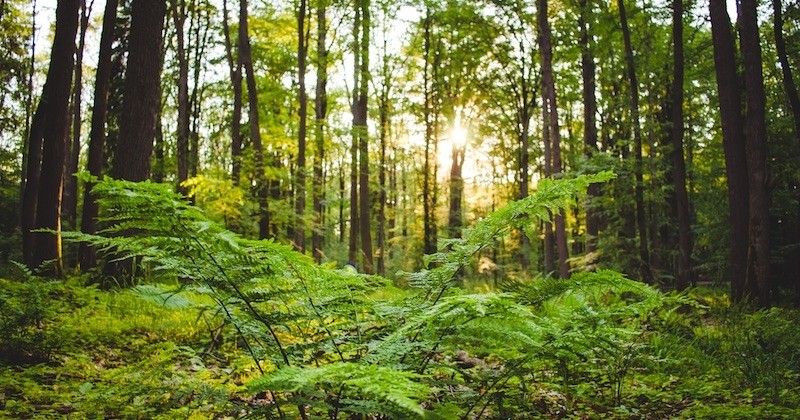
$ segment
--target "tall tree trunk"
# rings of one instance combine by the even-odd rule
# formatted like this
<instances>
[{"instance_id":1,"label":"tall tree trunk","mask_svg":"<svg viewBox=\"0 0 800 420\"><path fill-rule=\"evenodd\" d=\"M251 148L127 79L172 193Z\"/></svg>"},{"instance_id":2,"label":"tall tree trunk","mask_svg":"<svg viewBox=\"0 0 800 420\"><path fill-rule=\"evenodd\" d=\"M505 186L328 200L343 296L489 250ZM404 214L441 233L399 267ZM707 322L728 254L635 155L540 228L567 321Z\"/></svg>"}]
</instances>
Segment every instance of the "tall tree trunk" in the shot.
<instances>
[{"instance_id":1,"label":"tall tree trunk","mask_svg":"<svg viewBox=\"0 0 800 420\"><path fill-rule=\"evenodd\" d=\"M176 55L178 63L178 70L177 123L177 191L187 193L182 184L188 179L189 167L189 129L190 125L188 84L189 68L188 55L185 38L186 4L185 0L170 0L171 12L175 28L177 48Z\"/></svg>"},{"instance_id":2,"label":"tall tree trunk","mask_svg":"<svg viewBox=\"0 0 800 420\"><path fill-rule=\"evenodd\" d=\"M226 57L229 69L234 97L233 102L231 129L231 152L232 168L231 177L233 184L238 186L240 182L242 144L241 121L243 101L242 84L242 66L241 55L240 53L234 61L233 51L228 20L228 15L227 0L223 0L223 27Z\"/></svg>"},{"instance_id":3,"label":"tall tree trunk","mask_svg":"<svg viewBox=\"0 0 800 420\"><path fill-rule=\"evenodd\" d=\"M247 0L240 0L239 37L239 55L246 74L246 78L248 102L248 112L250 135L254 151L254 156L256 195L259 206L259 239L270 237L270 216L268 204L268 191L265 173L265 165L260 127L258 101L258 94L256 86L248 28L248 21Z\"/></svg>"},{"instance_id":4,"label":"tall tree trunk","mask_svg":"<svg viewBox=\"0 0 800 420\"><path fill-rule=\"evenodd\" d=\"M162 41L164 21L166 13L166 3L162 0L133 0L131 8L131 25L129 38L130 42L121 116L119 142L113 158L111 173L112 177L133 181L144 181L150 177L150 162L156 130L156 119L160 103L160 78L162 66Z\"/></svg>"},{"instance_id":5,"label":"tall tree trunk","mask_svg":"<svg viewBox=\"0 0 800 420\"><path fill-rule=\"evenodd\" d=\"M549 133L551 142L552 164L552 169L555 175L559 176L562 171L560 144L560 131L552 64L552 47L550 26L548 20L548 5L547 0L537 0L538 9L537 18L539 30L539 50L542 63L542 84L546 100L542 107L547 111L547 118L545 122L549 127ZM563 211L554 216L556 247L558 252L559 268L559 277L568 279L570 270L564 213Z\"/></svg>"},{"instance_id":6,"label":"tall tree trunk","mask_svg":"<svg viewBox=\"0 0 800 420\"><path fill-rule=\"evenodd\" d=\"M579 22L580 34L582 85L584 136L584 154L588 160L598 151L597 143L598 137L596 125L597 102L595 93L596 87L595 75L596 69L590 36L589 20L592 15L592 7L587 0L580 0L579 4L580 10ZM600 193L598 184L592 184L588 190L589 202L586 206L586 253L595 253L597 246L597 238L599 231L599 222L595 202Z\"/></svg>"},{"instance_id":7,"label":"tall tree trunk","mask_svg":"<svg viewBox=\"0 0 800 420\"><path fill-rule=\"evenodd\" d=\"M547 276L555 272L556 268L555 258L556 254L555 249L555 240L553 230L553 225L551 221L547 221L542 224L543 231L543 249L544 247L543 259L544 270ZM548 126L548 111L545 105L547 100L543 89L542 96L543 101L542 112L542 137L543 141L544 169L543 173L544 177L549 177L553 174L552 167L552 145L550 133L550 129Z\"/></svg>"},{"instance_id":8,"label":"tall tree trunk","mask_svg":"<svg viewBox=\"0 0 800 420\"><path fill-rule=\"evenodd\" d=\"M423 78L424 92L423 116L425 128L425 137L423 175L423 210L424 214L423 229L423 253L428 254L435 253L437 249L436 238L435 203L433 197L432 184L436 182L435 176L431 176L432 166L436 165L436 155L431 156L431 149L436 141L434 137L434 128L431 119L433 104L433 84L431 78L431 44L432 20L429 7L427 9L424 24L424 73Z\"/></svg>"},{"instance_id":9,"label":"tall tree trunk","mask_svg":"<svg viewBox=\"0 0 800 420\"><path fill-rule=\"evenodd\" d=\"M364 272L368 274L374 274L373 246L371 236L371 197L369 185L369 136L367 123L370 74L369 63L369 52L371 19L369 10L370 0L359 0L358 3L361 10L361 23L362 27L360 42L357 47L361 49L360 58L361 62L358 70L361 74L358 89L358 97L354 122L359 139L359 208L361 244L364 262Z\"/></svg>"},{"instance_id":10,"label":"tall tree trunk","mask_svg":"<svg viewBox=\"0 0 800 420\"><path fill-rule=\"evenodd\" d=\"M308 36L305 28L306 20L306 0L300 0L299 9L297 15L298 45L298 92L299 104L298 115L299 119L298 136L298 149L295 185L295 226L294 248L304 254L306 246L305 212L306 202L306 155L307 116L306 67L308 48Z\"/></svg>"},{"instance_id":11,"label":"tall tree trunk","mask_svg":"<svg viewBox=\"0 0 800 420\"><path fill-rule=\"evenodd\" d=\"M81 146L82 101L83 59L86 35L93 2L88 8L85 0L81 0L79 39L76 55L71 111L72 123L71 140L68 144L69 153L64 173L64 189L62 195L62 208L61 212L62 224L69 230L76 229L78 182L75 174L78 170L79 158Z\"/></svg>"},{"instance_id":12,"label":"tall tree trunk","mask_svg":"<svg viewBox=\"0 0 800 420\"><path fill-rule=\"evenodd\" d=\"M95 177L100 177L102 173L104 158L106 116L108 108L108 98L111 73L112 47L116 24L118 0L107 0L104 13L98 61L96 74L88 152L87 168L90 174ZM96 234L98 209L96 198L91 192L94 184L87 183L84 190L81 232L89 234ZM82 243L79 246L79 261L83 271L96 266L96 250L88 244Z\"/></svg>"},{"instance_id":13,"label":"tall tree trunk","mask_svg":"<svg viewBox=\"0 0 800 420\"><path fill-rule=\"evenodd\" d=\"M464 182L462 172L465 156L466 144L458 144L455 140L452 145L451 156L449 203L449 216L448 221L449 235L452 239L461 237L461 231L463 227L463 211L462 206L464 187ZM454 126L456 130L460 128L460 116L457 116Z\"/></svg>"},{"instance_id":14,"label":"tall tree trunk","mask_svg":"<svg viewBox=\"0 0 800 420\"><path fill-rule=\"evenodd\" d=\"M617 0L624 43L627 74L631 92L630 110L634 136L635 180L636 224L639 235L639 251L641 262L641 273L645 282L651 282L652 278L650 270L650 260L647 239L647 231L644 207L643 186L643 171L642 138L639 117L639 88L634 59L630 30L628 23L624 0Z\"/></svg>"},{"instance_id":15,"label":"tall tree trunk","mask_svg":"<svg viewBox=\"0 0 800 420\"><path fill-rule=\"evenodd\" d=\"M765 106L765 97L762 67L761 49L758 29L756 0L742 0L739 7L739 19L741 46L744 64L746 95L746 113L745 117L747 144L747 155L749 182L749 228L748 275L745 282L745 288L760 306L769 306L772 301L772 286L770 278L769 193L768 182Z\"/></svg>"},{"instance_id":16,"label":"tall tree trunk","mask_svg":"<svg viewBox=\"0 0 800 420\"><path fill-rule=\"evenodd\" d=\"M683 150L683 140L684 126L683 103L684 58L683 47L683 0L673 0L673 75L671 132L672 146L672 168L677 211L679 246L676 286L679 290L685 289L691 281L691 259L692 249L690 233L689 201L686 184L686 171Z\"/></svg>"},{"instance_id":17,"label":"tall tree trunk","mask_svg":"<svg viewBox=\"0 0 800 420\"><path fill-rule=\"evenodd\" d=\"M378 97L379 119L380 158L379 167L379 201L377 235L377 274L385 276L386 244L386 217L387 195L387 144L390 127L390 98L392 83L392 76L389 64L388 33L388 29L384 27L383 39L381 75L382 80L381 89Z\"/></svg>"},{"instance_id":18,"label":"tall tree trunk","mask_svg":"<svg viewBox=\"0 0 800 420\"><path fill-rule=\"evenodd\" d=\"M773 0L773 26L775 42L775 46L779 61L781 65L784 88L788 99L794 122L794 135L800 146L800 100L791 69L786 49L786 44L783 35L783 22L782 5L781 0ZM800 245L795 241L795 249L793 257L791 258L794 262L794 277L800 277ZM798 195L797 212L797 221L795 234L795 238L800 238L800 195ZM800 280L795 280L795 290L800 293Z\"/></svg>"},{"instance_id":19,"label":"tall tree trunk","mask_svg":"<svg viewBox=\"0 0 800 420\"><path fill-rule=\"evenodd\" d=\"M327 0L317 0L317 76L315 94L315 114L316 120L315 143L315 150L313 166L313 206L315 221L312 237L312 248L314 259L318 264L322 261L323 238L324 226L323 222L325 193L324 186L323 172L327 110L327 87L328 71L327 28Z\"/></svg>"},{"instance_id":20,"label":"tall tree trunk","mask_svg":"<svg viewBox=\"0 0 800 420\"><path fill-rule=\"evenodd\" d=\"M361 10L356 2L355 9L355 16L353 30L353 49L354 69L353 74L354 82L352 94L352 105L353 127L350 154L351 159L350 166L350 227L348 257L350 263L355 265L358 261L358 245L360 224L359 213L358 186L359 180L358 176L359 162L358 158L359 142L358 144L359 136L357 132L359 90L361 73L359 68L361 61L360 57L361 51L359 42L360 38L361 22Z\"/></svg>"},{"instance_id":21,"label":"tall tree trunk","mask_svg":"<svg viewBox=\"0 0 800 420\"><path fill-rule=\"evenodd\" d=\"M42 118L42 144L40 173L35 207L25 211L33 211L36 215L33 229L50 229L57 233L33 233L33 251L28 265L32 268L37 267L46 261L54 261L53 274L63 276L63 267L61 258L60 221L61 199L63 183L63 173L67 156L67 135L69 124L69 101L74 63L75 41L78 29L79 0L63 0L58 2L56 10L56 25L49 69L39 107L45 106ZM29 142L33 144L37 142L32 137ZM31 129L31 135L38 130Z\"/></svg>"}]
</instances>

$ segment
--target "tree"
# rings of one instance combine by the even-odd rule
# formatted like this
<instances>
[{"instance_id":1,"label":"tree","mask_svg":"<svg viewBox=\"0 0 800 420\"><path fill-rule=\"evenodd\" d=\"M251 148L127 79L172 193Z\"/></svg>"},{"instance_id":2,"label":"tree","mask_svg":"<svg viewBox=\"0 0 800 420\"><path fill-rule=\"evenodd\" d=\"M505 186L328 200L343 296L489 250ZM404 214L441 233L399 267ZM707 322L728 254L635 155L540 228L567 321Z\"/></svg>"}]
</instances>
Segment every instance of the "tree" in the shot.
<instances>
[{"instance_id":1,"label":"tree","mask_svg":"<svg viewBox=\"0 0 800 420\"><path fill-rule=\"evenodd\" d=\"M537 0L538 10L537 18L539 31L539 51L542 65L543 109L546 118L544 124L548 127L552 156L552 170L554 175L560 176L562 170L560 132L552 63L552 46L550 26L548 20L548 5L547 0ZM570 270L564 213L562 212L554 216L556 248L558 252L559 266L559 277L568 279Z\"/></svg>"},{"instance_id":2,"label":"tree","mask_svg":"<svg viewBox=\"0 0 800 420\"><path fill-rule=\"evenodd\" d=\"M725 156L730 224L730 250L728 274L731 280L731 297L734 302L740 302L746 294L744 288L747 278L749 204L746 144L741 107L741 95L738 76L736 70L735 50L730 21L724 0L710 0L709 7L713 40L715 67L719 101L724 152Z\"/></svg>"},{"instance_id":3,"label":"tree","mask_svg":"<svg viewBox=\"0 0 800 420\"><path fill-rule=\"evenodd\" d=\"M23 214L32 214L36 216L32 226L23 226L23 234L31 236L28 244L31 248L24 250L25 263L32 269L47 261L54 261L53 274L63 276L63 267L61 258L60 217L63 176L67 153L67 134L69 123L69 101L74 62L75 40L78 29L79 0L63 0L58 2L56 10L56 26L47 78L37 112L39 119L35 118L33 124L40 126L31 128L29 143L29 162L25 195L35 196L34 200L26 200L23 205ZM43 232L33 233L33 229L49 229L57 233ZM41 152L35 149L41 146ZM39 182L30 182L35 178ZM34 162L40 157L40 162ZM31 173L40 170L38 174Z\"/></svg>"},{"instance_id":4,"label":"tree","mask_svg":"<svg viewBox=\"0 0 800 420\"><path fill-rule=\"evenodd\" d=\"M584 138L584 154L589 160L598 149L597 142L598 137L596 123L597 104L596 93L596 81L595 77L596 69L591 39L591 29L589 25L589 20L592 15L592 4L587 0L579 0L580 13L578 23L580 31L581 63L582 87ZM596 251L599 228L599 218L594 208L594 198L599 195L599 184L591 184L588 189L588 195L592 200L586 207L586 252L591 253Z\"/></svg>"},{"instance_id":5,"label":"tree","mask_svg":"<svg viewBox=\"0 0 800 420\"><path fill-rule=\"evenodd\" d=\"M120 124L120 137L112 163L111 175L115 178L136 181L143 181L149 178L151 157L156 128L156 121L160 104L160 78L162 66L162 43L164 21L166 13L166 2L157 0L133 0L131 7L130 41Z\"/></svg>"},{"instance_id":6,"label":"tree","mask_svg":"<svg viewBox=\"0 0 800 420\"><path fill-rule=\"evenodd\" d=\"M231 178L234 184L239 186L241 170L242 138L241 127L242 105L242 67L241 54L235 60L233 54L233 49L228 21L228 13L227 0L223 0L223 28L226 56L226 60L228 64L233 93L233 106L231 122L231 159L232 161Z\"/></svg>"},{"instance_id":7,"label":"tree","mask_svg":"<svg viewBox=\"0 0 800 420\"><path fill-rule=\"evenodd\" d=\"M299 8L297 14L298 50L297 54L298 72L298 97L299 101L298 114L299 119L298 134L298 145L297 164L295 180L295 226L294 247L301 252L305 252L306 245L305 224L304 220L306 203L306 155L307 116L306 67L309 37L305 28L306 18L306 0L300 0Z\"/></svg>"},{"instance_id":8,"label":"tree","mask_svg":"<svg viewBox=\"0 0 800 420\"><path fill-rule=\"evenodd\" d=\"M177 187L178 191L185 193L185 189L182 185L189 177L189 132L190 128L189 91L188 83L189 73L189 60L185 37L186 5L186 0L170 0L171 12L175 29L177 48L176 55L178 63L178 85L177 106L178 112L177 119Z\"/></svg>"},{"instance_id":9,"label":"tree","mask_svg":"<svg viewBox=\"0 0 800 420\"><path fill-rule=\"evenodd\" d=\"M369 66L371 17L370 12L370 0L357 0L356 5L360 8L361 20L361 37L355 44L355 48L360 49L360 61L355 71L360 73L356 99L354 103L354 129L358 137L359 147L359 214L362 255L364 261L363 267L364 273L374 274L374 265L371 232L371 200L369 180L369 137L367 121L370 74Z\"/></svg>"},{"instance_id":10,"label":"tree","mask_svg":"<svg viewBox=\"0 0 800 420\"><path fill-rule=\"evenodd\" d=\"M630 30L628 23L624 0L617 0L623 36L626 66L626 70L631 94L630 103L630 110L633 129L634 145L634 164L636 215L636 225L639 232L639 251L642 268L641 272L646 282L652 281L649 264L649 255L643 193L643 174L642 137L639 116L639 84L636 73Z\"/></svg>"},{"instance_id":11,"label":"tree","mask_svg":"<svg viewBox=\"0 0 800 420\"><path fill-rule=\"evenodd\" d=\"M117 15L118 0L107 0L104 13L97 68L95 78L95 86L91 119L90 138L88 149L87 168L90 174L95 177L100 177L103 168L106 133L106 118L108 107L109 86L111 78L112 52ZM95 198L91 192L94 183L87 183L84 191L81 229L83 233L94 234L97 230L97 224L98 206ZM83 271L96 266L96 250L88 244L82 242L79 246L79 262Z\"/></svg>"},{"instance_id":12,"label":"tree","mask_svg":"<svg viewBox=\"0 0 800 420\"><path fill-rule=\"evenodd\" d=\"M685 289L691 281L691 258L692 250L690 233L689 202L686 186L686 173L683 144L684 122L683 106L684 78L683 25L683 0L673 0L673 76L672 99L672 125L671 129L672 149L672 164L677 212L679 242L678 265L676 283L677 289Z\"/></svg>"},{"instance_id":13,"label":"tree","mask_svg":"<svg viewBox=\"0 0 800 420\"><path fill-rule=\"evenodd\" d=\"M745 125L746 129L749 196L749 243L747 276L744 287L747 294L761 306L770 306L772 299L772 286L770 278L769 192L767 170L767 158L765 100L761 50L757 17L757 0L742 0L739 7L739 28L744 69L746 100Z\"/></svg>"},{"instance_id":14,"label":"tree","mask_svg":"<svg viewBox=\"0 0 800 420\"><path fill-rule=\"evenodd\" d=\"M323 204L325 195L323 166L325 154L325 136L327 112L328 53L327 40L327 0L317 0L317 53L316 62L317 76L315 94L315 119L316 123L315 140L315 150L313 166L313 192L314 228L312 232L312 250L315 261L319 264L322 259L323 237L322 233L324 228L323 219L325 210Z\"/></svg>"}]
</instances>

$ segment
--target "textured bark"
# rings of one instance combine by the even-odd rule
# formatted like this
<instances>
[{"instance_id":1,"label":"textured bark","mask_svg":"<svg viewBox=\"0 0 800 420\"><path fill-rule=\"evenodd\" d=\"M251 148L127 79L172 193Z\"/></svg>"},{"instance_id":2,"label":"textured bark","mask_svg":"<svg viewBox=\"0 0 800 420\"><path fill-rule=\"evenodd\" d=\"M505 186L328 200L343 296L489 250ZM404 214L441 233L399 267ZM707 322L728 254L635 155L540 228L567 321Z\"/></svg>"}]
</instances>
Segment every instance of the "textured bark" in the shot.
<instances>
[{"instance_id":1,"label":"textured bark","mask_svg":"<svg viewBox=\"0 0 800 420\"><path fill-rule=\"evenodd\" d=\"M722 121L722 144L725 154L725 170L728 180L728 205L730 210L731 244L728 273L731 283L731 301L740 302L744 296L744 286L747 275L747 236L749 215L748 204L749 200L747 172L747 140L744 134L741 100L742 96L739 86L739 77L736 73L736 55L731 28L731 23L725 0L709 0L709 13L711 17L711 32L714 44L714 65L717 77L717 91L719 98L720 114Z\"/></svg>"},{"instance_id":2,"label":"textured bark","mask_svg":"<svg viewBox=\"0 0 800 420\"><path fill-rule=\"evenodd\" d=\"M353 46L354 72L353 74L354 82L352 94L352 106L353 126L350 153L350 223L348 257L350 264L357 264L358 260L358 244L360 228L358 189L358 175L359 163L358 158L359 142L359 137L357 133L357 118L358 107L357 105L361 74L359 68L361 60L360 57L361 51L359 47L359 43L361 26L361 10L356 3L355 10L355 17L353 27Z\"/></svg>"},{"instance_id":3,"label":"textured bark","mask_svg":"<svg viewBox=\"0 0 800 420\"><path fill-rule=\"evenodd\" d=\"M308 99L306 89L306 74L308 47L308 35L305 28L306 20L306 0L301 0L297 16L298 51L297 55L298 65L298 100L299 104L298 115L299 119L298 134L298 150L295 183L295 223L294 248L300 252L304 253L306 248L305 214L306 200L306 148L307 126L307 105Z\"/></svg>"},{"instance_id":4,"label":"textured bark","mask_svg":"<svg viewBox=\"0 0 800 420\"><path fill-rule=\"evenodd\" d=\"M68 151L69 153L64 173L64 187L62 195L62 207L61 211L62 223L68 231L76 228L78 192L78 181L75 174L78 170L79 156L81 147L82 103L83 58L85 46L85 41L91 9L87 8L86 1L82 0L81 5L78 49L76 55L76 60L74 68L74 78L71 108L72 128Z\"/></svg>"},{"instance_id":5,"label":"textured bark","mask_svg":"<svg viewBox=\"0 0 800 420\"><path fill-rule=\"evenodd\" d=\"M647 239L647 231L644 207L643 188L643 172L642 137L639 116L639 88L634 59L630 30L628 23L624 0L617 0L625 50L626 69L631 93L630 107L634 138L635 180L636 224L639 235L639 254L642 266L641 273L645 282L652 282L652 277L650 272L649 259L650 261Z\"/></svg>"},{"instance_id":6,"label":"textured bark","mask_svg":"<svg viewBox=\"0 0 800 420\"><path fill-rule=\"evenodd\" d=\"M131 22L128 57L120 125L120 135L112 164L111 174L114 178L135 181L144 181L150 177L150 164L156 128L156 120L160 103L160 77L162 66L162 43L163 29L166 12L166 3L162 0L133 0L131 8Z\"/></svg>"},{"instance_id":7,"label":"textured bark","mask_svg":"<svg viewBox=\"0 0 800 420\"><path fill-rule=\"evenodd\" d=\"M556 268L555 258L556 254L555 249L555 241L552 222L548 221L543 223L542 228L543 226L544 270L547 275L555 272ZM546 104L547 100L543 91L542 121L543 119L542 130L544 165L544 176L549 178L552 174L552 146L550 134L550 130L547 123L548 119L548 111L544 104Z\"/></svg>"},{"instance_id":8,"label":"textured bark","mask_svg":"<svg viewBox=\"0 0 800 420\"><path fill-rule=\"evenodd\" d=\"M672 145L672 167L674 186L677 208L678 234L679 238L678 243L679 247L676 286L680 290L685 289L692 282L691 275L691 262L692 246L690 232L689 202L686 184L686 171L683 150L684 124L683 101L684 59L683 46L683 0L673 0L673 73L671 133Z\"/></svg>"},{"instance_id":9,"label":"textured bark","mask_svg":"<svg viewBox=\"0 0 800 420\"><path fill-rule=\"evenodd\" d=\"M560 176L562 168L560 145L560 131L556 98L555 85L552 66L552 50L551 33L547 15L548 7L547 0L537 0L538 11L537 16L539 31L538 35L540 48L539 49L542 65L542 82L545 100L542 107L546 110L547 118L544 124L548 125L551 145L553 175ZM568 279L570 270L564 213L554 214L556 248L558 253L559 277Z\"/></svg>"},{"instance_id":10,"label":"textured bark","mask_svg":"<svg viewBox=\"0 0 800 420\"><path fill-rule=\"evenodd\" d=\"M249 37L248 24L247 0L240 0L239 31L239 51L240 59L245 70L247 87L249 127L251 139L254 151L254 167L256 189L255 193L259 206L259 238L263 239L271 236L270 229L270 216L268 204L268 187L265 175L265 165L260 127L258 101L258 94L256 88L256 82L253 67L252 55Z\"/></svg>"},{"instance_id":11,"label":"textured bark","mask_svg":"<svg viewBox=\"0 0 800 420\"><path fill-rule=\"evenodd\" d=\"M584 155L590 159L598 149L597 143L598 137L596 125L597 102L596 97L596 66L590 38L590 29L588 21L592 13L588 0L580 0L579 4L580 8L579 22L580 34L582 87L584 135ZM599 196L599 184L592 184L588 190L590 204L586 204L586 253L596 252L597 244L597 238L599 231L599 220L595 206L592 202L594 198Z\"/></svg>"},{"instance_id":12,"label":"textured bark","mask_svg":"<svg viewBox=\"0 0 800 420\"><path fill-rule=\"evenodd\" d=\"M313 194L314 228L312 234L312 250L315 261L320 264L322 257L324 224L323 219L325 209L323 204L325 196L323 167L325 155L325 136L327 113L327 70L328 65L326 0L317 0L317 61L316 65L317 75L315 94L315 114L316 120L315 143L315 150L313 166Z\"/></svg>"},{"instance_id":13,"label":"textured bark","mask_svg":"<svg viewBox=\"0 0 800 420\"><path fill-rule=\"evenodd\" d=\"M42 160L42 147L46 122L46 116L48 100L46 89L41 97L35 113L32 118L31 126L28 132L26 159L27 163L22 191L21 214L21 225L23 244L23 261L29 267L34 268L35 234L31 231L35 229Z\"/></svg>"},{"instance_id":14,"label":"textured bark","mask_svg":"<svg viewBox=\"0 0 800 420\"><path fill-rule=\"evenodd\" d=\"M360 63L358 70L361 74L358 87L358 97L355 108L354 117L354 125L359 138L359 213L361 243L363 262L363 269L366 274L374 274L374 264L373 247L371 235L371 197L369 183L369 136L367 123L370 74L369 61L370 30L371 24L369 5L370 0L359 0L357 3L361 10L361 35L360 42L355 45L361 49L360 56Z\"/></svg>"},{"instance_id":15,"label":"textured bark","mask_svg":"<svg viewBox=\"0 0 800 420\"><path fill-rule=\"evenodd\" d=\"M749 182L749 244L747 277L745 281L745 291L761 306L766 307L772 303L772 286L770 278L769 193L768 184L765 103L765 97L762 67L762 61L757 18L757 0L742 0L739 9L739 19L741 46L745 72L746 100L746 111L745 120L747 144L747 155Z\"/></svg>"},{"instance_id":16,"label":"textured bark","mask_svg":"<svg viewBox=\"0 0 800 420\"><path fill-rule=\"evenodd\" d=\"M96 74L88 152L87 169L92 176L101 177L104 159L106 115L107 117L109 88L111 76L112 47L116 23L118 0L108 0L105 7L98 62ZM95 198L91 193L93 183L86 183L84 195L81 229L83 233L94 234L97 230L97 224L98 206ZM83 271L93 267L97 264L95 248L82 242L79 247L79 262Z\"/></svg>"},{"instance_id":17,"label":"textured bark","mask_svg":"<svg viewBox=\"0 0 800 420\"><path fill-rule=\"evenodd\" d=\"M233 183L238 186L240 182L241 166L242 140L241 124L243 96L242 87L242 68L241 55L239 55L235 61L233 54L233 48L230 35L230 30L228 22L228 13L227 0L223 0L223 27L226 57L230 74L233 92L233 105L231 127L231 151L232 167L231 178Z\"/></svg>"},{"instance_id":18,"label":"textured bark","mask_svg":"<svg viewBox=\"0 0 800 420\"><path fill-rule=\"evenodd\" d=\"M422 197L423 195L423 253L430 254L437 252L435 209L435 199L432 185L436 180L435 175L432 175L432 167L436 165L436 155L431 149L436 149L434 134L434 123L431 119L433 111L433 92L431 70L435 65L431 59L432 19L428 8L424 24L424 58L423 85L424 93L423 116L425 128Z\"/></svg>"},{"instance_id":19,"label":"textured bark","mask_svg":"<svg viewBox=\"0 0 800 420\"><path fill-rule=\"evenodd\" d=\"M41 169L36 201L34 229L50 229L57 233L34 233L33 238L33 251L29 266L34 269L47 261L55 261L51 273L63 277L60 233L60 217L63 174L67 156L67 134L69 126L69 102L74 64L75 40L78 30L79 0L63 0L58 2L56 10L56 26L49 68L42 96L47 98L43 119L44 126L41 159Z\"/></svg>"},{"instance_id":20,"label":"textured bark","mask_svg":"<svg viewBox=\"0 0 800 420\"><path fill-rule=\"evenodd\" d=\"M379 147L380 151L379 174L379 188L377 232L377 274L385 276L386 247L386 210L388 197L387 192L387 144L391 122L390 107L390 97L392 85L392 72L389 64L388 31L384 26L382 54L381 73L382 82L378 98L379 120Z\"/></svg>"},{"instance_id":21,"label":"textured bark","mask_svg":"<svg viewBox=\"0 0 800 420\"><path fill-rule=\"evenodd\" d=\"M451 151L451 160L449 202L449 216L448 221L449 235L452 239L461 237L461 231L463 227L463 211L462 207L464 187L464 182L462 172L465 157L466 145L459 146L454 144ZM523 232L522 236L526 237Z\"/></svg>"},{"instance_id":22,"label":"textured bark","mask_svg":"<svg viewBox=\"0 0 800 420\"><path fill-rule=\"evenodd\" d=\"M173 23L175 27L177 48L175 52L178 63L178 67L177 124L177 136L176 140L177 152L177 191L186 193L185 189L181 184L188 179L189 169L189 129L190 125L189 104L189 90L188 86L189 68L188 55L185 38L186 4L185 0L170 0Z\"/></svg>"}]
</instances>

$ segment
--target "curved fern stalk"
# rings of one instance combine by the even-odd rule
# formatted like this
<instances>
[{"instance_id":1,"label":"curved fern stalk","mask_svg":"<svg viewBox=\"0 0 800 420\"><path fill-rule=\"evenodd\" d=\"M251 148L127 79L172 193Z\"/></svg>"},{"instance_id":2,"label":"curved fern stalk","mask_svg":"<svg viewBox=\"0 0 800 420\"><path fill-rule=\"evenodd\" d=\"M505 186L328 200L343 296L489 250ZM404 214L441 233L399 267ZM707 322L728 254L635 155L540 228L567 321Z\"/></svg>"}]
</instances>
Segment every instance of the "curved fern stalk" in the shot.
<instances>
[{"instance_id":1,"label":"curved fern stalk","mask_svg":"<svg viewBox=\"0 0 800 420\"><path fill-rule=\"evenodd\" d=\"M462 238L448 239L440 241L439 247L441 251L423 257L426 267L436 266L416 273L406 273L410 286L424 289L419 309L435 306L453 285L458 272L472 263L472 257L485 248L493 245L496 240L504 236L514 229L525 228L535 220L548 221L552 215L570 206L579 195L584 194L591 184L605 182L616 177L612 172L604 171L594 175L580 175L574 178L557 180L545 179L540 181L535 192L527 197L509 204L478 222L474 227L463 230ZM417 340L421 331L417 329L409 341L413 342ZM399 359L401 364L405 361L408 353Z\"/></svg>"}]
</instances>

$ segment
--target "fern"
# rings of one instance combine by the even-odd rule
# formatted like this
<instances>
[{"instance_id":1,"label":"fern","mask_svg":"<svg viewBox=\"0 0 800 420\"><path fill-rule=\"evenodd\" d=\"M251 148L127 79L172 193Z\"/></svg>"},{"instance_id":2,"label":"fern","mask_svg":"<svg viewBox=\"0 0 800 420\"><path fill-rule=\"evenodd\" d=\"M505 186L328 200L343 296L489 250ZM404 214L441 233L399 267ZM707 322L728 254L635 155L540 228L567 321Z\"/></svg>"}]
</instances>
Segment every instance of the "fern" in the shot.
<instances>
[{"instance_id":1,"label":"fern","mask_svg":"<svg viewBox=\"0 0 800 420\"><path fill-rule=\"evenodd\" d=\"M468 294L452 286L455 275L472 261L473 255L515 229L525 228L572 204L590 183L612 179L613 173L604 173L554 181L542 179L535 194L504 207L463 232L463 239L442 240L439 252L425 257L426 269L408 275L409 282L419 293L407 299L376 298L388 285L387 280L320 266L287 246L268 240L248 240L221 227L164 185L105 179L97 183L93 192L99 196L105 229L98 234L64 233L65 239L88 242L101 249L140 260L168 284L139 286L136 291L148 300L167 306L182 307L191 305L225 318L240 336L263 374L248 385L252 392L269 391L276 410L336 417L339 413L400 418L421 417L434 400L447 407L464 407L461 416L489 412L493 394L516 391L533 376L559 377L567 392L572 381L589 363L608 367L606 373L620 385L641 346L640 337L647 332L647 321L665 307L684 303L680 297L667 298L650 287L610 271L576 274L569 280L540 279L531 283L505 283L500 293ZM464 353L479 356L481 368L461 366Z\"/></svg>"}]
</instances>

